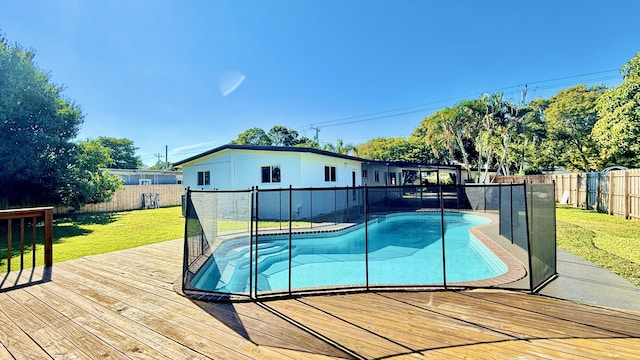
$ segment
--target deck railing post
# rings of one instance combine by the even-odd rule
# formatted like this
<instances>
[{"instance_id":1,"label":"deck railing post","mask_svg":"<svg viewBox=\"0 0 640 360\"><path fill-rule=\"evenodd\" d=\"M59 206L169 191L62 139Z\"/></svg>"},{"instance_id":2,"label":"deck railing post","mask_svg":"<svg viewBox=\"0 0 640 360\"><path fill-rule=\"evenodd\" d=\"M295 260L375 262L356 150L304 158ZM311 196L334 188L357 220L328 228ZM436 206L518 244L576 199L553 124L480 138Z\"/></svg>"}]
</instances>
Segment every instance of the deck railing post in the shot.
<instances>
[{"instance_id":1,"label":"deck railing post","mask_svg":"<svg viewBox=\"0 0 640 360\"><path fill-rule=\"evenodd\" d=\"M11 217L8 220L7 242L7 272L11 272L11 268L12 248L12 236L13 238L12 230L13 226Z\"/></svg>"},{"instance_id":2,"label":"deck railing post","mask_svg":"<svg viewBox=\"0 0 640 360\"><path fill-rule=\"evenodd\" d=\"M53 212L53 208L45 209L44 218L45 216L44 237L44 255L45 267L51 267L53 264Z\"/></svg>"},{"instance_id":3,"label":"deck railing post","mask_svg":"<svg viewBox=\"0 0 640 360\"><path fill-rule=\"evenodd\" d=\"M14 247L20 252L20 270L24 269L25 236L25 229L26 223L25 219L30 218L32 223L32 240L31 244L32 256L32 266L36 267L37 218L42 217L44 221L43 232L44 267L51 267L53 263L53 207L40 207L36 208L28 208L18 209L0 210L0 219L7 220L7 239L6 256L7 272L11 272L12 259ZM13 241L14 233L13 235L14 220L19 219L19 243L14 244Z\"/></svg>"}]
</instances>

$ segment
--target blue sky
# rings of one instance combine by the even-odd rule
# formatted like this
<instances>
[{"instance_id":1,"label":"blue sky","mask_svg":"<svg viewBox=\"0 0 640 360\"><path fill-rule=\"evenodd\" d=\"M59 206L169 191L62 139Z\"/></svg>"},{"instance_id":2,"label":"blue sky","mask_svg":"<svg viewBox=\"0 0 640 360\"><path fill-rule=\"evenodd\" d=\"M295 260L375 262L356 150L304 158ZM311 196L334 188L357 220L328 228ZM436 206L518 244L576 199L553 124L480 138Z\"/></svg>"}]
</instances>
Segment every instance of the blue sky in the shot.
<instances>
[{"instance_id":1,"label":"blue sky","mask_svg":"<svg viewBox=\"0 0 640 360\"><path fill-rule=\"evenodd\" d=\"M551 96L560 90L580 83L616 86L621 82L618 69L640 50L639 2L631 0L441 1L280 0L256 1L0 0L0 30L9 41L35 50L38 67L51 73L53 81L65 87L64 95L81 106L86 117L80 133L81 139L105 136L133 139L144 162L151 166L168 145L170 161L174 162L229 142L250 127L269 128L281 124L311 138L318 127L321 144L339 139L355 145L376 137L408 137L425 116L467 98L476 98L485 92L502 91L507 99L520 102L520 91L527 85L526 99Z\"/></svg>"}]
</instances>

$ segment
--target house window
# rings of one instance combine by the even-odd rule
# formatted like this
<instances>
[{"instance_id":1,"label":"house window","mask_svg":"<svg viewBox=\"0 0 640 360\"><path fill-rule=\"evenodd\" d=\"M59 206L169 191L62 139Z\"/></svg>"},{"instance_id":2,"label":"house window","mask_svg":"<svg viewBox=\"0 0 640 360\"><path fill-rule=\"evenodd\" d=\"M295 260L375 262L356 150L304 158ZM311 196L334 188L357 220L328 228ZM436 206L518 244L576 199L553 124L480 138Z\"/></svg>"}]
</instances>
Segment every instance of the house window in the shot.
<instances>
[{"instance_id":1,"label":"house window","mask_svg":"<svg viewBox=\"0 0 640 360\"><path fill-rule=\"evenodd\" d=\"M197 174L197 185L200 186L205 186L210 185L210 171L198 171Z\"/></svg>"},{"instance_id":2,"label":"house window","mask_svg":"<svg viewBox=\"0 0 640 360\"><path fill-rule=\"evenodd\" d=\"M336 182L336 167L334 166L325 166L324 168L325 182Z\"/></svg>"},{"instance_id":3,"label":"house window","mask_svg":"<svg viewBox=\"0 0 640 360\"><path fill-rule=\"evenodd\" d=\"M262 166L261 169L261 182L264 183L280 183L281 181L281 173L280 166L278 165L273 165L269 166Z\"/></svg>"},{"instance_id":4,"label":"house window","mask_svg":"<svg viewBox=\"0 0 640 360\"><path fill-rule=\"evenodd\" d=\"M380 171L376 170L374 172L374 181L378 183L379 181L380 183L379 176L379 172Z\"/></svg>"},{"instance_id":5,"label":"house window","mask_svg":"<svg viewBox=\"0 0 640 360\"><path fill-rule=\"evenodd\" d=\"M390 174L389 172L389 179L390 185L396 185L396 174L395 172L391 172Z\"/></svg>"},{"instance_id":6,"label":"house window","mask_svg":"<svg viewBox=\"0 0 640 360\"><path fill-rule=\"evenodd\" d=\"M151 185L151 179L139 179L139 185Z\"/></svg>"},{"instance_id":7,"label":"house window","mask_svg":"<svg viewBox=\"0 0 640 360\"><path fill-rule=\"evenodd\" d=\"M363 169L362 172L362 177L363 179L367 179L368 177L368 171L367 169Z\"/></svg>"}]
</instances>

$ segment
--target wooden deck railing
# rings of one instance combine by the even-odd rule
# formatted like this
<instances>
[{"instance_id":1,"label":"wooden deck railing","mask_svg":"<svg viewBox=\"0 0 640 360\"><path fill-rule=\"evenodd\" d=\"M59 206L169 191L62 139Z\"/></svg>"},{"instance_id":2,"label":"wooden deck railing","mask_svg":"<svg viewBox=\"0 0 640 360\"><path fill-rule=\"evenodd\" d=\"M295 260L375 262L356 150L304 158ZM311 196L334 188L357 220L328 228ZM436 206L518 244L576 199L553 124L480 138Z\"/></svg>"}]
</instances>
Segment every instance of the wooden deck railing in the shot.
<instances>
[{"instance_id":1,"label":"wooden deck railing","mask_svg":"<svg viewBox=\"0 0 640 360\"><path fill-rule=\"evenodd\" d=\"M41 207L37 208L28 208L20 209L0 210L0 220L7 220L7 272L11 272L12 249L13 231L13 220L20 220L20 241L19 245L20 251L20 269L24 269L24 264L25 246L31 246L32 263L34 267L36 263L36 250L37 236L36 225L39 218L44 218L43 240L44 250L44 264L46 268L52 266L53 260L52 250L53 240L53 207ZM31 244L25 243L25 219L31 219Z\"/></svg>"}]
</instances>

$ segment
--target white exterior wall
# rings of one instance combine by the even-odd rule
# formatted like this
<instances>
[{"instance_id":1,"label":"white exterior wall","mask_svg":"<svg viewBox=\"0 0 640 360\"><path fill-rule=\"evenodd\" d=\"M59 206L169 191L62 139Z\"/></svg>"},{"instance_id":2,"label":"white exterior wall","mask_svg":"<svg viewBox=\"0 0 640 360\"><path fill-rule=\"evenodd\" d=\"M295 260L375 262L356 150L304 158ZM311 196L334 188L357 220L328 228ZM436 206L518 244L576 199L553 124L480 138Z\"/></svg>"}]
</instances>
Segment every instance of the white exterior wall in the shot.
<instances>
[{"instance_id":1,"label":"white exterior wall","mask_svg":"<svg viewBox=\"0 0 640 360\"><path fill-rule=\"evenodd\" d=\"M361 164L357 161L311 153L299 152L265 151L227 149L187 164L183 169L183 184L194 189L213 190L239 190L248 189L254 186L265 189L286 188L290 185L295 188L320 187L339 187L352 186L352 172L355 172L356 180L356 186L362 185L361 172ZM280 165L281 173L281 181L277 183L261 183L261 170L262 166L273 166ZM210 186L197 186L197 171L210 171L211 181ZM336 170L336 182L325 182L324 173L324 166L334 166Z\"/></svg>"},{"instance_id":2,"label":"white exterior wall","mask_svg":"<svg viewBox=\"0 0 640 360\"><path fill-rule=\"evenodd\" d=\"M224 151L219 154L214 155L197 160L183 168L183 182L184 186L196 190L229 189L231 185L229 176L224 176L222 175L231 173L233 169L230 154ZM197 186L197 173L200 171L210 171L210 185L206 186Z\"/></svg>"},{"instance_id":3,"label":"white exterior wall","mask_svg":"<svg viewBox=\"0 0 640 360\"><path fill-rule=\"evenodd\" d=\"M287 189L290 185L294 188L316 188L353 187L353 174L355 174L355 186L362 186L361 169L361 163L357 161L307 152L296 152L226 149L190 163L183 167L183 185L193 189L214 190L245 190L257 185L259 189ZM332 212L336 206L344 206L345 201L342 196L336 200L333 191L328 191L314 194L313 209L309 208L308 192L296 192L292 199L293 218L297 219L306 218ZM282 194L275 199L276 193L263 192L260 203L260 216L265 219L269 218L276 219L283 215L279 205L286 207L285 214L288 219L288 194ZM261 167L280 165L281 179L280 183L262 183ZM210 186L197 186L197 171L210 171L211 182ZM336 167L336 182L325 181L325 166ZM280 197L286 198L286 204L281 204Z\"/></svg>"},{"instance_id":4,"label":"white exterior wall","mask_svg":"<svg viewBox=\"0 0 640 360\"><path fill-rule=\"evenodd\" d=\"M293 184L293 187L352 187L352 172L356 173L356 186L362 185L361 172L361 163L357 161L327 156L311 153L300 153L301 159L301 177L299 185ZM325 182L325 166L331 166L336 168L336 182Z\"/></svg>"}]
</instances>

